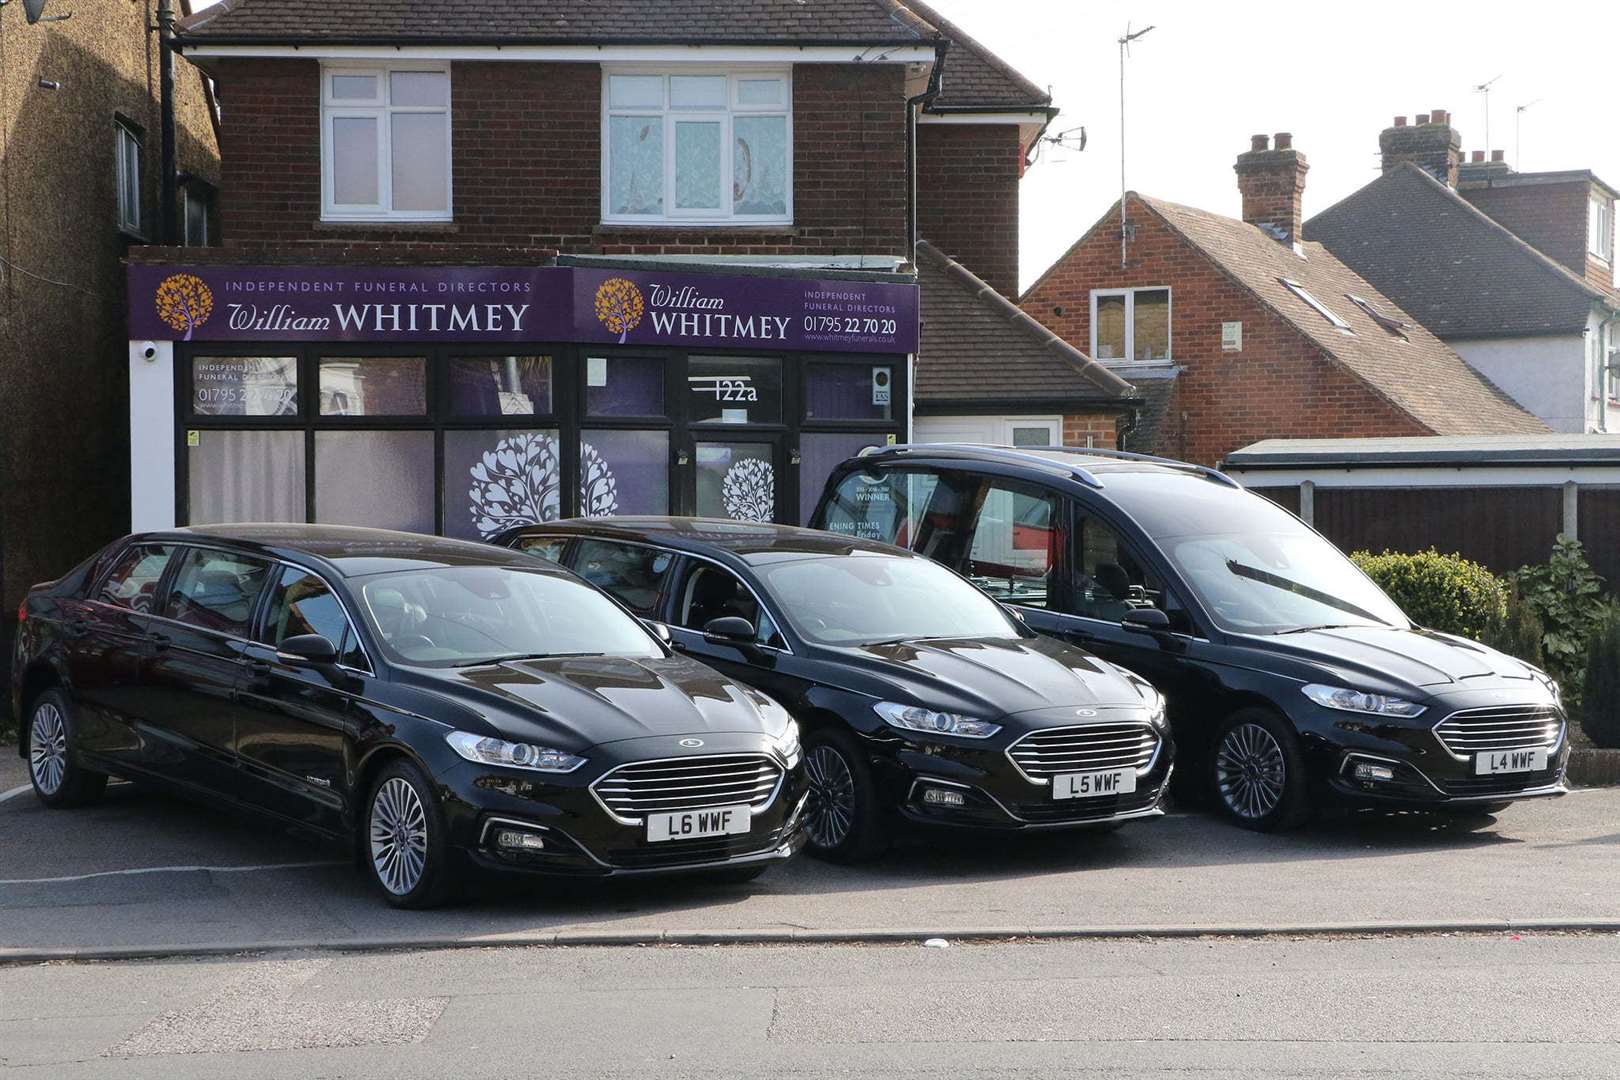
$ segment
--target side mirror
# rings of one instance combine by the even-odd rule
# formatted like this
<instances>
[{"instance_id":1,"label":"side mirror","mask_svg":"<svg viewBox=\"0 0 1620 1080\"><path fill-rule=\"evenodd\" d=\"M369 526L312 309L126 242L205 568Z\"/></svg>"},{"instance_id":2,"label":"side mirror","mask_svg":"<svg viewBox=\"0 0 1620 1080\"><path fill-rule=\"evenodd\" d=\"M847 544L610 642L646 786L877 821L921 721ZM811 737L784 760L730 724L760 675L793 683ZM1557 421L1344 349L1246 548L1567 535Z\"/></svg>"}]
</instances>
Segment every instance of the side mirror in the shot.
<instances>
[{"instance_id":1,"label":"side mirror","mask_svg":"<svg viewBox=\"0 0 1620 1080\"><path fill-rule=\"evenodd\" d=\"M1125 614L1121 621L1122 628L1128 631L1156 635L1170 633L1170 620L1166 613L1156 608L1135 608Z\"/></svg>"},{"instance_id":2,"label":"side mirror","mask_svg":"<svg viewBox=\"0 0 1620 1080\"><path fill-rule=\"evenodd\" d=\"M284 640L277 649L277 656L286 662L300 666L313 667L333 665L337 663L338 655L336 647L327 637L318 634L295 635Z\"/></svg>"},{"instance_id":3,"label":"side mirror","mask_svg":"<svg viewBox=\"0 0 1620 1080\"><path fill-rule=\"evenodd\" d=\"M737 616L726 616L710 620L704 625L703 632L704 640L710 644L743 648L752 646L755 642L756 630L753 624L745 618Z\"/></svg>"},{"instance_id":4,"label":"side mirror","mask_svg":"<svg viewBox=\"0 0 1620 1080\"><path fill-rule=\"evenodd\" d=\"M648 619L641 619L643 625L657 638L667 645L672 643L673 637L670 629L667 624L656 620Z\"/></svg>"}]
</instances>

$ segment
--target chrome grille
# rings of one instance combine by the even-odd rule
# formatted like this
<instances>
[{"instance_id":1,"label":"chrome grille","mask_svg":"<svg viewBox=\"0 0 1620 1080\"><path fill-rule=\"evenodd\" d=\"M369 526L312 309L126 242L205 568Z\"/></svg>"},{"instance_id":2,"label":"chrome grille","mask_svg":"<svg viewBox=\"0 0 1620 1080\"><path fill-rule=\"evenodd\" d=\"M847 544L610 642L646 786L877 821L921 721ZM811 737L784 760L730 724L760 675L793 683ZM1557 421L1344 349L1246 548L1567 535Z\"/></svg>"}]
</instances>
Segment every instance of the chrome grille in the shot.
<instances>
[{"instance_id":1,"label":"chrome grille","mask_svg":"<svg viewBox=\"0 0 1620 1080\"><path fill-rule=\"evenodd\" d=\"M1150 726L1131 722L1106 722L1038 731L1025 736L1007 749L1008 756L1026 777L1038 781L1045 781L1058 774L1094 770L1147 767L1159 749L1160 738Z\"/></svg>"},{"instance_id":2,"label":"chrome grille","mask_svg":"<svg viewBox=\"0 0 1620 1080\"><path fill-rule=\"evenodd\" d=\"M1434 727L1436 734L1452 754L1465 757L1480 752L1551 747L1560 743L1564 724L1562 715L1556 707L1542 705L1522 705L1481 708L1458 711L1448 716Z\"/></svg>"},{"instance_id":3,"label":"chrome grille","mask_svg":"<svg viewBox=\"0 0 1620 1080\"><path fill-rule=\"evenodd\" d=\"M592 785L592 790L609 812L621 819L638 819L650 813L747 804L758 810L771 802L783 778L783 771L775 761L762 755L748 754L669 759L628 764L610 771Z\"/></svg>"}]
</instances>

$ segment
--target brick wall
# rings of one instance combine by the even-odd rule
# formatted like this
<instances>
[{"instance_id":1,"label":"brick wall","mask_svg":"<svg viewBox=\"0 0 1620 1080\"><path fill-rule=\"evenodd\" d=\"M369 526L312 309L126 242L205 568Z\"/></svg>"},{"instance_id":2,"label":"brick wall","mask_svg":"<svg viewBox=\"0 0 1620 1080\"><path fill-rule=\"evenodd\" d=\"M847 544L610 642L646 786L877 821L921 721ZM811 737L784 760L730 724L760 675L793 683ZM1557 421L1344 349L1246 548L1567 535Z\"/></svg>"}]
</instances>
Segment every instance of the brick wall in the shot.
<instances>
[{"instance_id":1,"label":"brick wall","mask_svg":"<svg viewBox=\"0 0 1620 1080\"><path fill-rule=\"evenodd\" d=\"M462 62L452 64L453 222L418 225L320 223L319 64L310 60L237 60L218 64L223 116L224 234L227 243L444 240L460 243L500 243L599 253L902 253L905 239L905 132L903 70L899 65L799 65L794 70L795 225L760 229L604 227L600 226L600 67L578 63Z\"/></svg>"},{"instance_id":2,"label":"brick wall","mask_svg":"<svg viewBox=\"0 0 1620 1080\"><path fill-rule=\"evenodd\" d=\"M1062 418L1063 445L1109 449L1118 449L1118 428L1120 417L1114 413L1100 413L1096 414L1066 415Z\"/></svg>"},{"instance_id":3,"label":"brick wall","mask_svg":"<svg viewBox=\"0 0 1620 1080\"><path fill-rule=\"evenodd\" d=\"M1129 269L1120 270L1117 206L1022 299L1023 309L1075 346L1089 352L1089 291L1094 288L1169 286L1172 290L1172 356L1181 368L1175 406L1150 450L1212 466L1230 451L1266 437L1343 437L1423 435L1432 433L1324 356L1317 348L1219 270L1143 205L1132 203L1129 216L1137 228ZM1243 352L1234 353L1220 350L1222 322L1243 322Z\"/></svg>"},{"instance_id":4,"label":"brick wall","mask_svg":"<svg viewBox=\"0 0 1620 1080\"><path fill-rule=\"evenodd\" d=\"M1458 194L1544 254L1596 284L1611 288L1612 282L1606 266L1600 282L1596 262L1589 270L1586 252L1589 203L1591 185L1585 181L1570 183L1491 187L1459 183Z\"/></svg>"},{"instance_id":5,"label":"brick wall","mask_svg":"<svg viewBox=\"0 0 1620 1080\"><path fill-rule=\"evenodd\" d=\"M918 212L919 235L1009 297L1016 297L1018 284L1018 189L1021 152L1017 125L920 124L918 134L919 199Z\"/></svg>"}]
</instances>

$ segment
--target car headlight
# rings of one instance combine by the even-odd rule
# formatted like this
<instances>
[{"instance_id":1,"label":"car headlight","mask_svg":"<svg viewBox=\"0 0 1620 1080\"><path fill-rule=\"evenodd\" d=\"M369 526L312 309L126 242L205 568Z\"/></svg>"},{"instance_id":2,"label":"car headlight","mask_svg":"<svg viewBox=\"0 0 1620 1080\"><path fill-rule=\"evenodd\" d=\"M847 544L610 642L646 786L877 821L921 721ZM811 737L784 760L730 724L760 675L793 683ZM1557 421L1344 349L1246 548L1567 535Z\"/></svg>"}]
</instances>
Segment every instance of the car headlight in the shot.
<instances>
[{"instance_id":1,"label":"car headlight","mask_svg":"<svg viewBox=\"0 0 1620 1080\"><path fill-rule=\"evenodd\" d=\"M890 725L902 729L930 734L942 734L968 738L989 738L1001 730L999 725L958 714L881 701L873 709Z\"/></svg>"},{"instance_id":2,"label":"car headlight","mask_svg":"<svg viewBox=\"0 0 1620 1080\"><path fill-rule=\"evenodd\" d=\"M774 746L781 755L791 763L795 762L801 749L799 724L790 718L784 731L772 740Z\"/></svg>"},{"instance_id":3,"label":"car headlight","mask_svg":"<svg viewBox=\"0 0 1620 1080\"><path fill-rule=\"evenodd\" d=\"M1308 684L1302 688L1304 694L1314 702L1324 707L1344 711L1406 718L1415 717L1424 712L1427 707L1399 697L1319 684Z\"/></svg>"},{"instance_id":4,"label":"car headlight","mask_svg":"<svg viewBox=\"0 0 1620 1080\"><path fill-rule=\"evenodd\" d=\"M574 771L586 763L586 758L558 749L507 741L460 731L454 731L446 735L446 741L462 758L477 763L552 773L566 773Z\"/></svg>"}]
</instances>

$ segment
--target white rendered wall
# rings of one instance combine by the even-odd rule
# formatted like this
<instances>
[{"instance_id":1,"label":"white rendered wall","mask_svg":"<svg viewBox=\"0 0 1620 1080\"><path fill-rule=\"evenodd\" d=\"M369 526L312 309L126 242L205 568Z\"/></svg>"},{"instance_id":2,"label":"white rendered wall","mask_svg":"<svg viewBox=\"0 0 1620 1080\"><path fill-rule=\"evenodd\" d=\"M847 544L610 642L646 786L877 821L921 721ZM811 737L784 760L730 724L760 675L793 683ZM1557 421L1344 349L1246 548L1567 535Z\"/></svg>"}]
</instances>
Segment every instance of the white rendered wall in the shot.
<instances>
[{"instance_id":1,"label":"white rendered wall","mask_svg":"<svg viewBox=\"0 0 1620 1080\"><path fill-rule=\"evenodd\" d=\"M1589 387L1587 345L1583 335L1574 334L1554 337L1502 338L1447 341L1465 361L1556 432L1585 433L1588 429Z\"/></svg>"},{"instance_id":2,"label":"white rendered wall","mask_svg":"<svg viewBox=\"0 0 1620 1080\"><path fill-rule=\"evenodd\" d=\"M131 532L174 528L176 497L174 386L174 362L172 342L129 341Z\"/></svg>"}]
</instances>

